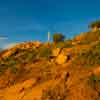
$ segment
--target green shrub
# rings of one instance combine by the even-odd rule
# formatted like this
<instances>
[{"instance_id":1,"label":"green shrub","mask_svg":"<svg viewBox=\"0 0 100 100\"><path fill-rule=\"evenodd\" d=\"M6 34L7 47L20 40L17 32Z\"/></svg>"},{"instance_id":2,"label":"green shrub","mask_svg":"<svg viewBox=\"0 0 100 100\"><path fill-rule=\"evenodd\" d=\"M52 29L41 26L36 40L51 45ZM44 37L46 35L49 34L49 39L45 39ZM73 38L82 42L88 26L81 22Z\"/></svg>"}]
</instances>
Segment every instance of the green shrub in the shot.
<instances>
[{"instance_id":1,"label":"green shrub","mask_svg":"<svg viewBox=\"0 0 100 100\"><path fill-rule=\"evenodd\" d=\"M59 48L70 48L74 45L70 44L69 44L65 42L58 42L57 44L56 42L56 47Z\"/></svg>"},{"instance_id":2,"label":"green shrub","mask_svg":"<svg viewBox=\"0 0 100 100\"><path fill-rule=\"evenodd\" d=\"M100 28L100 20L96 20L98 21L95 21L91 23L90 22L89 28L96 28L94 27Z\"/></svg>"},{"instance_id":3,"label":"green shrub","mask_svg":"<svg viewBox=\"0 0 100 100\"><path fill-rule=\"evenodd\" d=\"M4 64L0 64L0 75L4 73L4 72L7 68L8 67Z\"/></svg>"},{"instance_id":4,"label":"green shrub","mask_svg":"<svg viewBox=\"0 0 100 100\"><path fill-rule=\"evenodd\" d=\"M84 33L83 37L80 41L79 44L88 44L92 43L96 41L100 41L100 30L98 30L94 32L90 32Z\"/></svg>"},{"instance_id":5,"label":"green shrub","mask_svg":"<svg viewBox=\"0 0 100 100\"><path fill-rule=\"evenodd\" d=\"M88 49L81 50L78 54L75 60L75 63L82 65L87 67L92 66L100 65L100 43L99 42L97 43Z\"/></svg>"},{"instance_id":6,"label":"green shrub","mask_svg":"<svg viewBox=\"0 0 100 100\"><path fill-rule=\"evenodd\" d=\"M65 45L64 42L60 42L56 43L56 48L64 48Z\"/></svg>"},{"instance_id":7,"label":"green shrub","mask_svg":"<svg viewBox=\"0 0 100 100\"><path fill-rule=\"evenodd\" d=\"M60 84L58 85L54 86L56 87L49 87L48 89L44 90L43 89L41 100L66 100L67 96L67 90L65 84Z\"/></svg>"},{"instance_id":8,"label":"green shrub","mask_svg":"<svg viewBox=\"0 0 100 100\"><path fill-rule=\"evenodd\" d=\"M17 70L16 66L12 66L11 69L12 73L16 74L17 76L18 72L18 68Z\"/></svg>"},{"instance_id":9,"label":"green shrub","mask_svg":"<svg viewBox=\"0 0 100 100\"><path fill-rule=\"evenodd\" d=\"M2 73L3 72L8 68L10 68L13 73L18 73L18 70L16 66L18 66L25 63L29 63L34 62L35 58L36 59L38 52L37 53L36 49L16 49L15 52L12 53L9 57L1 58L0 59L0 72Z\"/></svg>"},{"instance_id":10,"label":"green shrub","mask_svg":"<svg viewBox=\"0 0 100 100\"><path fill-rule=\"evenodd\" d=\"M44 57L49 58L52 53L51 48L44 47L40 47L38 52L39 52L38 56L39 54L39 57Z\"/></svg>"},{"instance_id":11,"label":"green shrub","mask_svg":"<svg viewBox=\"0 0 100 100\"><path fill-rule=\"evenodd\" d=\"M86 40L82 40L77 44L82 45L88 44L92 41Z\"/></svg>"},{"instance_id":12,"label":"green shrub","mask_svg":"<svg viewBox=\"0 0 100 100\"><path fill-rule=\"evenodd\" d=\"M15 51L15 53L10 57L14 57L12 58L15 59L18 63L19 61L19 64L25 63L32 62L36 59L38 53L36 49L17 49L17 51ZM17 57L16 58L16 56L17 56Z\"/></svg>"},{"instance_id":13,"label":"green shrub","mask_svg":"<svg viewBox=\"0 0 100 100\"><path fill-rule=\"evenodd\" d=\"M38 52L36 49L31 49L24 51L22 57L21 55L22 61L24 61L25 63L32 62L36 59Z\"/></svg>"},{"instance_id":14,"label":"green shrub","mask_svg":"<svg viewBox=\"0 0 100 100\"><path fill-rule=\"evenodd\" d=\"M100 81L100 76L92 75L90 78L91 81L96 82Z\"/></svg>"},{"instance_id":15,"label":"green shrub","mask_svg":"<svg viewBox=\"0 0 100 100\"><path fill-rule=\"evenodd\" d=\"M89 77L89 84L94 88L97 83L99 82L100 84L100 76L92 75Z\"/></svg>"},{"instance_id":16,"label":"green shrub","mask_svg":"<svg viewBox=\"0 0 100 100\"><path fill-rule=\"evenodd\" d=\"M55 33L53 36L53 41L56 43L64 41L65 36L60 33Z\"/></svg>"}]
</instances>

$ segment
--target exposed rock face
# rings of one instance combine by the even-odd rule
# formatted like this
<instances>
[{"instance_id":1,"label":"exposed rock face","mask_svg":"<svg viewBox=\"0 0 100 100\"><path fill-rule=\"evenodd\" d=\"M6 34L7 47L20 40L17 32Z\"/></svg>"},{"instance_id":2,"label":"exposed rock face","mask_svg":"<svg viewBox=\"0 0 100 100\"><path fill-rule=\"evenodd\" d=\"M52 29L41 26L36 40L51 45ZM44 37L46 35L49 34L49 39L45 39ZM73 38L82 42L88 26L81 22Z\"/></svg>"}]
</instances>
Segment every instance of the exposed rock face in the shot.
<instances>
[{"instance_id":1,"label":"exposed rock face","mask_svg":"<svg viewBox=\"0 0 100 100\"><path fill-rule=\"evenodd\" d=\"M54 49L53 49L52 53L53 57L53 61L54 61L58 64L63 64L67 62L69 59L70 61L72 50L73 49L69 49L63 48L64 49L60 48L56 48Z\"/></svg>"},{"instance_id":2,"label":"exposed rock face","mask_svg":"<svg viewBox=\"0 0 100 100\"><path fill-rule=\"evenodd\" d=\"M8 51L1 56L3 57L7 57L11 55L13 51L11 50L12 51Z\"/></svg>"},{"instance_id":3,"label":"exposed rock face","mask_svg":"<svg viewBox=\"0 0 100 100\"><path fill-rule=\"evenodd\" d=\"M52 50L52 55L56 57L58 56L61 50L61 48L56 48Z\"/></svg>"},{"instance_id":4,"label":"exposed rock face","mask_svg":"<svg viewBox=\"0 0 100 100\"><path fill-rule=\"evenodd\" d=\"M2 54L0 55L3 57L8 57L15 52L17 51L15 50L19 48L20 50L20 48L23 49L38 48L43 45L42 44L42 43L38 41L34 41L32 42L24 42L20 44L16 44L13 48L10 48L7 50Z\"/></svg>"},{"instance_id":5,"label":"exposed rock face","mask_svg":"<svg viewBox=\"0 0 100 100\"><path fill-rule=\"evenodd\" d=\"M31 47L36 48L37 48L41 46L43 44L41 42L37 41L32 41L34 42L29 42L16 45L16 48L20 48L25 49L23 48L27 49L28 48L33 48Z\"/></svg>"},{"instance_id":6,"label":"exposed rock face","mask_svg":"<svg viewBox=\"0 0 100 100\"><path fill-rule=\"evenodd\" d=\"M36 47L37 48L41 46L43 44L41 42L37 41L34 43L35 48Z\"/></svg>"},{"instance_id":7,"label":"exposed rock face","mask_svg":"<svg viewBox=\"0 0 100 100\"><path fill-rule=\"evenodd\" d=\"M73 49L69 49L63 48L64 49L60 48L57 48L53 49L52 55L53 55L55 60L52 61L54 61L58 64L63 64L67 62L69 59L70 61L72 50Z\"/></svg>"},{"instance_id":8,"label":"exposed rock face","mask_svg":"<svg viewBox=\"0 0 100 100\"><path fill-rule=\"evenodd\" d=\"M87 48L86 46L84 47L84 45L80 46L76 46L71 48L53 48L52 50L51 58L39 58L39 60L37 59L34 61L30 61L30 59L33 59L39 53L36 53L36 55L31 57L32 53L33 55L35 51L30 52L30 51L25 52L25 54L24 55L23 51L19 52L21 51L17 48L23 49L30 50L34 48L38 48L43 45L41 44L43 43L37 42L27 42L29 43L24 43L17 45L4 53L3 57L9 57L9 58L13 56L14 57L13 61L15 61L17 57L18 59L18 60L22 58L20 57L24 58L22 60L25 61L25 58L31 58L24 62L25 63L21 62L20 64L21 59L17 64L16 63L12 63L12 59L10 60L5 62L5 61L6 60L1 60L0 65L1 68L7 63L8 66L10 61L11 61L11 65L6 67L11 68L17 68L17 73L12 73L12 70L6 69L8 70L4 71L4 74L0 76L0 100L100 100L100 87L100 80L95 86L95 90L94 88L89 81L92 74L100 76L100 67L85 68L80 64L75 65L72 60L73 60L78 52L83 48ZM41 99L42 96L46 95L47 99ZM47 90L46 93L47 94L43 94L43 90ZM44 47L45 46L49 48L49 46L47 46L43 44ZM25 55L26 54L31 54L29 55ZM41 50L40 48L39 52ZM0 68L0 70L1 73L1 69ZM13 70L16 71L16 69ZM47 96L48 94L48 98Z\"/></svg>"},{"instance_id":9,"label":"exposed rock face","mask_svg":"<svg viewBox=\"0 0 100 100\"><path fill-rule=\"evenodd\" d=\"M55 60L56 63L59 64L64 64L67 60L67 56L63 54L59 54Z\"/></svg>"},{"instance_id":10,"label":"exposed rock face","mask_svg":"<svg viewBox=\"0 0 100 100\"><path fill-rule=\"evenodd\" d=\"M99 28L95 26L96 27L94 27L90 30L93 32L100 30L100 28Z\"/></svg>"},{"instance_id":11,"label":"exposed rock face","mask_svg":"<svg viewBox=\"0 0 100 100\"><path fill-rule=\"evenodd\" d=\"M100 76L100 67L98 67L94 69L93 72L94 75Z\"/></svg>"}]
</instances>

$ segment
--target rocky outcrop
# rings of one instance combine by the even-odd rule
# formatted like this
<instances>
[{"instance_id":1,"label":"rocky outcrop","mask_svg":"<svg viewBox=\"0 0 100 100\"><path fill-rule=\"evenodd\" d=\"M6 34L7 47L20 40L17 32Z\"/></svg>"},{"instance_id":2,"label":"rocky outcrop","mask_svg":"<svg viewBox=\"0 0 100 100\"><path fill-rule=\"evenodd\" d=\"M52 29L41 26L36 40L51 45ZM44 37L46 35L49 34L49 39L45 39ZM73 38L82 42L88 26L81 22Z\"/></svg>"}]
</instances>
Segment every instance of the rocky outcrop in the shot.
<instances>
[{"instance_id":1,"label":"rocky outcrop","mask_svg":"<svg viewBox=\"0 0 100 100\"><path fill-rule=\"evenodd\" d=\"M56 57L60 54L61 48L54 48L52 51L52 56Z\"/></svg>"},{"instance_id":2,"label":"rocky outcrop","mask_svg":"<svg viewBox=\"0 0 100 100\"><path fill-rule=\"evenodd\" d=\"M0 56L4 58L4 57L8 57L14 53L17 52L17 49L27 49L34 48L38 48L43 45L42 44L42 43L38 41L35 41L31 42L25 42L18 44L17 43L14 47L7 49L9 50L5 50L5 52L0 55Z\"/></svg>"},{"instance_id":3,"label":"rocky outcrop","mask_svg":"<svg viewBox=\"0 0 100 100\"><path fill-rule=\"evenodd\" d=\"M70 61L71 55L71 50L69 48L68 50L63 48L56 48L54 49L53 50L52 55L53 55L55 63L59 64L63 64L67 62L69 59Z\"/></svg>"},{"instance_id":4,"label":"rocky outcrop","mask_svg":"<svg viewBox=\"0 0 100 100\"><path fill-rule=\"evenodd\" d=\"M66 63L67 59L67 56L63 54L59 54L55 60L56 63L58 64L62 64Z\"/></svg>"},{"instance_id":5,"label":"rocky outcrop","mask_svg":"<svg viewBox=\"0 0 100 100\"><path fill-rule=\"evenodd\" d=\"M34 47L32 48L37 48L41 46L42 44L42 43L38 41L34 41L32 42L26 42L19 44L14 47L19 48L25 49L30 48Z\"/></svg>"},{"instance_id":6,"label":"rocky outcrop","mask_svg":"<svg viewBox=\"0 0 100 100\"><path fill-rule=\"evenodd\" d=\"M98 67L93 70L93 74L97 76L100 76L100 67Z\"/></svg>"}]
</instances>

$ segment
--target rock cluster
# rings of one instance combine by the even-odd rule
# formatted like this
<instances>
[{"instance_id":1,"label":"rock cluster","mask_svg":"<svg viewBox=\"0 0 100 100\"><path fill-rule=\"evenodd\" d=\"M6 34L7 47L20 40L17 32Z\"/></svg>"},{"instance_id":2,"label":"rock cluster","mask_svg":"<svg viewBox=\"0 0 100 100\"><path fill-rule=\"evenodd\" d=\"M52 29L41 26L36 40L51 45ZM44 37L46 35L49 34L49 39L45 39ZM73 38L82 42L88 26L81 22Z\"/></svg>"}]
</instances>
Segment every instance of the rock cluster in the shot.
<instances>
[{"instance_id":1,"label":"rock cluster","mask_svg":"<svg viewBox=\"0 0 100 100\"><path fill-rule=\"evenodd\" d=\"M65 63L69 60L69 56L70 56L67 52L63 52L65 51L61 48L56 48L52 50L52 54L54 57L55 63L60 64L64 64Z\"/></svg>"}]
</instances>

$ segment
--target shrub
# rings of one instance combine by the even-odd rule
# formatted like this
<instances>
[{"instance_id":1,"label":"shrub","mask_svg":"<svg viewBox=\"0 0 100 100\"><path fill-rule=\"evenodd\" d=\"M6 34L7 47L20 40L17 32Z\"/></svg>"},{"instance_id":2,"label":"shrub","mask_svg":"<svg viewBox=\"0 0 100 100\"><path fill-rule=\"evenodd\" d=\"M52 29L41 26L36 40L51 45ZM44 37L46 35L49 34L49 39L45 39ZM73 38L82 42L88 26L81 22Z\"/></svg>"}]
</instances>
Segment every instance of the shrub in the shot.
<instances>
[{"instance_id":1,"label":"shrub","mask_svg":"<svg viewBox=\"0 0 100 100\"><path fill-rule=\"evenodd\" d=\"M87 43L91 43L97 41L99 41L100 39L100 31L98 30L99 31L85 33L84 36L84 38L80 41L83 42L85 41Z\"/></svg>"},{"instance_id":2,"label":"shrub","mask_svg":"<svg viewBox=\"0 0 100 100\"><path fill-rule=\"evenodd\" d=\"M2 58L0 58L0 72L2 73L8 68L10 68L13 73L17 74L19 70L18 71L17 66L19 66L21 64L26 63L30 63L34 61L36 59L37 55L37 51L34 49L16 49L15 52L11 53L13 54L8 57Z\"/></svg>"},{"instance_id":3,"label":"shrub","mask_svg":"<svg viewBox=\"0 0 100 100\"><path fill-rule=\"evenodd\" d=\"M58 84L60 85L57 84L56 86L51 88L52 87L47 88L49 89L43 90L41 100L66 100L67 96L67 92L65 84Z\"/></svg>"},{"instance_id":4,"label":"shrub","mask_svg":"<svg viewBox=\"0 0 100 100\"><path fill-rule=\"evenodd\" d=\"M98 41L100 41L100 30L96 30L98 31L92 31L84 33L81 34L83 35L80 35L73 39L73 42L77 42L76 43L81 45L81 44L85 45L83 44L88 44ZM78 40L77 41L77 37L82 37Z\"/></svg>"},{"instance_id":5,"label":"shrub","mask_svg":"<svg viewBox=\"0 0 100 100\"><path fill-rule=\"evenodd\" d=\"M36 49L17 49L17 51L14 51L16 52L12 55L13 59L15 59L18 63L19 61L19 64L25 63L32 62L36 59L38 53Z\"/></svg>"},{"instance_id":6,"label":"shrub","mask_svg":"<svg viewBox=\"0 0 100 100\"><path fill-rule=\"evenodd\" d=\"M59 48L70 48L74 45L64 42L58 42L57 44L56 42L56 47Z\"/></svg>"},{"instance_id":7,"label":"shrub","mask_svg":"<svg viewBox=\"0 0 100 100\"><path fill-rule=\"evenodd\" d=\"M100 28L100 20L96 20L98 21L95 21L91 23L90 22L89 28L96 28L94 27Z\"/></svg>"},{"instance_id":8,"label":"shrub","mask_svg":"<svg viewBox=\"0 0 100 100\"><path fill-rule=\"evenodd\" d=\"M38 53L39 51L39 57L44 57L49 58L52 53L51 48L44 47L40 47Z\"/></svg>"},{"instance_id":9,"label":"shrub","mask_svg":"<svg viewBox=\"0 0 100 100\"><path fill-rule=\"evenodd\" d=\"M38 52L36 49L28 49L30 50L25 50L22 56L21 57L22 59L25 63L32 62L36 59Z\"/></svg>"},{"instance_id":10,"label":"shrub","mask_svg":"<svg viewBox=\"0 0 100 100\"><path fill-rule=\"evenodd\" d=\"M91 86L96 89L96 88L100 89L100 88L97 87L99 86L98 83L100 83L100 76L92 75L89 77L89 81L88 81Z\"/></svg>"},{"instance_id":11,"label":"shrub","mask_svg":"<svg viewBox=\"0 0 100 100\"><path fill-rule=\"evenodd\" d=\"M88 44L92 41L88 40L81 40L78 44L81 45Z\"/></svg>"},{"instance_id":12,"label":"shrub","mask_svg":"<svg viewBox=\"0 0 100 100\"><path fill-rule=\"evenodd\" d=\"M88 67L86 66L93 66L100 65L100 44L98 41L96 44L92 46L88 49L81 50L78 54L75 60L75 63Z\"/></svg>"},{"instance_id":13,"label":"shrub","mask_svg":"<svg viewBox=\"0 0 100 100\"><path fill-rule=\"evenodd\" d=\"M17 76L18 72L18 68L17 70L16 66L12 66L11 69L12 73L16 74Z\"/></svg>"},{"instance_id":14,"label":"shrub","mask_svg":"<svg viewBox=\"0 0 100 100\"><path fill-rule=\"evenodd\" d=\"M4 73L4 72L7 68L8 67L4 64L0 64L0 75Z\"/></svg>"},{"instance_id":15,"label":"shrub","mask_svg":"<svg viewBox=\"0 0 100 100\"><path fill-rule=\"evenodd\" d=\"M56 43L64 41L65 36L60 33L55 33L53 36L53 41Z\"/></svg>"},{"instance_id":16,"label":"shrub","mask_svg":"<svg viewBox=\"0 0 100 100\"><path fill-rule=\"evenodd\" d=\"M92 75L90 78L90 79L92 82L96 82L100 81L100 76Z\"/></svg>"}]
</instances>

